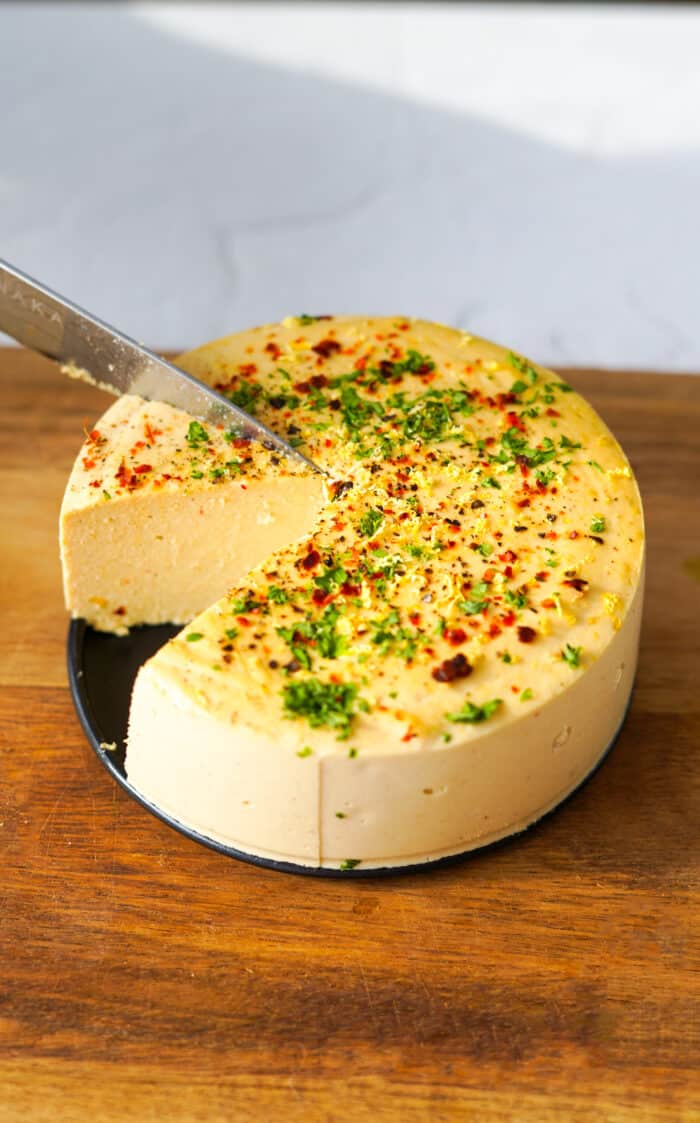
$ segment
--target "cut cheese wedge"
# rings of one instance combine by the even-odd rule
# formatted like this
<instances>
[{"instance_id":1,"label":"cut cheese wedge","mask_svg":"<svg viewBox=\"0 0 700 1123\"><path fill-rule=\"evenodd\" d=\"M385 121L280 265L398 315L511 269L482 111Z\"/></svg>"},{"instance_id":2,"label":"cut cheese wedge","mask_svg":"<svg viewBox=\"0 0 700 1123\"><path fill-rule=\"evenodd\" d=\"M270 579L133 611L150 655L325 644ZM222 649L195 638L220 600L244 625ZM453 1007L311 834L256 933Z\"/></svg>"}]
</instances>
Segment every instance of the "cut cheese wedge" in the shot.
<instances>
[{"instance_id":1,"label":"cut cheese wedge","mask_svg":"<svg viewBox=\"0 0 700 1123\"><path fill-rule=\"evenodd\" d=\"M154 806L196 832L251 856L312 868L367 869L422 863L478 847L523 829L561 801L597 765L623 720L634 677L642 601L644 538L639 492L624 453L593 409L555 375L498 346L443 326L399 318L300 317L220 340L178 359L185 369L233 397L330 471L333 481L324 493L321 479L253 445L236 446L175 411L133 400L116 403L88 437L69 485L62 523L68 605L98 627L117 631L135 623L196 618L140 670L133 692L126 762L129 782Z\"/></svg>"},{"instance_id":2,"label":"cut cheese wedge","mask_svg":"<svg viewBox=\"0 0 700 1123\"><path fill-rule=\"evenodd\" d=\"M116 401L89 434L73 470L62 505L60 538L65 597L70 612L98 629L123 634L136 624L185 623L277 548L308 531L325 500L322 477L256 444L227 439L224 432L208 431L188 415L167 405L126 395Z\"/></svg>"}]
</instances>

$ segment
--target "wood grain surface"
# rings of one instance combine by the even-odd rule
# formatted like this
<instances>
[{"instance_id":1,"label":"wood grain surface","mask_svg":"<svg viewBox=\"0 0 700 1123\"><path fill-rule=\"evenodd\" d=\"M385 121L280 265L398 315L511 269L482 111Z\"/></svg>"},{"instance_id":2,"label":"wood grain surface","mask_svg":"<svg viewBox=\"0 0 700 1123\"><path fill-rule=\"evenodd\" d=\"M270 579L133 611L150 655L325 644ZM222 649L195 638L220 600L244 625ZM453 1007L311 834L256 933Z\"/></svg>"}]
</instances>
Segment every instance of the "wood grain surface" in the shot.
<instances>
[{"instance_id":1,"label":"wood grain surface","mask_svg":"<svg viewBox=\"0 0 700 1123\"><path fill-rule=\"evenodd\" d=\"M66 683L65 632L56 531L61 494L87 418L94 422L108 400L98 391L67 381L50 363L19 351L0 352L1 436L0 823L0 1121L142 1121L477 1121L535 1123L700 1120L700 378L578 371L567 375L597 406L629 453L642 487L649 535L647 598L636 694L622 737L602 768L568 804L522 839L439 871L349 883L276 874L229 860L186 840L147 814L116 786L89 749L73 711Z\"/></svg>"}]
</instances>

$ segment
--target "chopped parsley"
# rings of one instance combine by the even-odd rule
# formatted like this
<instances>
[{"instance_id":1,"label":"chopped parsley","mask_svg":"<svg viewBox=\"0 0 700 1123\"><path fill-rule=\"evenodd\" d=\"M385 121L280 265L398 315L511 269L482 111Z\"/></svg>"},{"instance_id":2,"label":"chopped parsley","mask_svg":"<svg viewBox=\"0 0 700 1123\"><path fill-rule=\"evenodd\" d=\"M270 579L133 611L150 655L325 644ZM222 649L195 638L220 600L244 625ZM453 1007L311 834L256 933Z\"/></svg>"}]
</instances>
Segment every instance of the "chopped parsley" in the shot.
<instances>
[{"instance_id":1,"label":"chopped parsley","mask_svg":"<svg viewBox=\"0 0 700 1123\"><path fill-rule=\"evenodd\" d=\"M579 668L581 659L582 649L581 647L575 647L567 643L561 653L563 660L573 669Z\"/></svg>"},{"instance_id":2,"label":"chopped parsley","mask_svg":"<svg viewBox=\"0 0 700 1123\"><path fill-rule=\"evenodd\" d=\"M532 700L533 696L533 692L531 688L527 688L522 690L520 696L520 701L523 702L527 701Z\"/></svg>"},{"instance_id":3,"label":"chopped parsley","mask_svg":"<svg viewBox=\"0 0 700 1123\"><path fill-rule=\"evenodd\" d=\"M329 605L318 619L307 618L288 627L279 627L275 630L285 641L289 647L293 657L302 666L310 671L312 664L309 646L317 651L320 656L330 659L335 659L347 649L347 639L336 632L336 624L341 614L337 607Z\"/></svg>"},{"instance_id":4,"label":"chopped parsley","mask_svg":"<svg viewBox=\"0 0 700 1123\"><path fill-rule=\"evenodd\" d=\"M446 713L447 720L458 723L480 723L490 718L499 708L502 704L502 699L494 699L479 705L475 704L470 701L465 702L461 710L454 713Z\"/></svg>"},{"instance_id":5,"label":"chopped parsley","mask_svg":"<svg viewBox=\"0 0 700 1123\"><path fill-rule=\"evenodd\" d=\"M209 442L210 438L208 433L201 423L196 420L192 420L189 425L186 438L189 446L194 449L201 447L201 445Z\"/></svg>"},{"instance_id":6,"label":"chopped parsley","mask_svg":"<svg viewBox=\"0 0 700 1123\"><path fill-rule=\"evenodd\" d=\"M204 638L204 634L199 632L192 632L187 634L185 638L187 642L196 642Z\"/></svg>"},{"instance_id":7,"label":"chopped parsley","mask_svg":"<svg viewBox=\"0 0 700 1123\"><path fill-rule=\"evenodd\" d=\"M306 758L313 754L313 749L308 745L297 751L296 755L301 758Z\"/></svg>"},{"instance_id":8,"label":"chopped parsley","mask_svg":"<svg viewBox=\"0 0 700 1123\"><path fill-rule=\"evenodd\" d=\"M280 586L272 585L268 589L267 594L270 601L277 604L287 604L290 599L288 592Z\"/></svg>"},{"instance_id":9,"label":"chopped parsley","mask_svg":"<svg viewBox=\"0 0 700 1123\"><path fill-rule=\"evenodd\" d=\"M314 584L328 595L333 594L347 582L349 575L342 565L335 565L331 566L325 566L323 573L314 578Z\"/></svg>"},{"instance_id":10,"label":"chopped parsley","mask_svg":"<svg viewBox=\"0 0 700 1123\"><path fill-rule=\"evenodd\" d=\"M372 643L378 646L381 656L394 655L407 661L412 660L423 637L423 633L401 626L398 610L392 609L384 619L369 621L372 632Z\"/></svg>"},{"instance_id":11,"label":"chopped parsley","mask_svg":"<svg viewBox=\"0 0 700 1123\"><path fill-rule=\"evenodd\" d=\"M244 382L236 389L227 393L227 396L231 401L235 405L249 413L253 413L258 399L262 392L262 387L257 384L253 383Z\"/></svg>"},{"instance_id":12,"label":"chopped parsley","mask_svg":"<svg viewBox=\"0 0 700 1123\"><path fill-rule=\"evenodd\" d=\"M486 610L490 600L485 596L488 592L488 585L484 582L480 582L472 587L469 598L459 602L460 609L467 615L475 615Z\"/></svg>"},{"instance_id":13,"label":"chopped parsley","mask_svg":"<svg viewBox=\"0 0 700 1123\"><path fill-rule=\"evenodd\" d=\"M590 530L592 533L601 534L605 532L606 528L606 521L604 517L600 516L594 516L590 525Z\"/></svg>"},{"instance_id":14,"label":"chopped parsley","mask_svg":"<svg viewBox=\"0 0 700 1123\"><path fill-rule=\"evenodd\" d=\"M314 677L299 681L293 680L286 684L282 692L286 717L293 719L306 718L310 726L314 728L326 726L337 730L337 740L343 740L348 738L354 717L358 709L367 712L369 708L366 702L358 696L358 686L353 683L326 683Z\"/></svg>"},{"instance_id":15,"label":"chopped parsley","mask_svg":"<svg viewBox=\"0 0 700 1123\"><path fill-rule=\"evenodd\" d=\"M352 870L360 864L361 860L359 859L349 859L351 858L343 860L340 864L340 870L345 871Z\"/></svg>"},{"instance_id":16,"label":"chopped parsley","mask_svg":"<svg viewBox=\"0 0 700 1123\"><path fill-rule=\"evenodd\" d=\"M528 602L527 597L523 592L514 592L510 590L506 590L505 595L505 601L515 608L520 609L527 607Z\"/></svg>"},{"instance_id":17,"label":"chopped parsley","mask_svg":"<svg viewBox=\"0 0 700 1123\"><path fill-rule=\"evenodd\" d=\"M361 518L358 524L358 530L364 536L369 538L374 536L385 520L383 513L376 508L369 508Z\"/></svg>"},{"instance_id":18,"label":"chopped parsley","mask_svg":"<svg viewBox=\"0 0 700 1123\"><path fill-rule=\"evenodd\" d=\"M252 612L260 608L266 608L265 601L261 600L257 600L251 595L245 597L234 599L231 603L231 612L235 615L243 615L247 613Z\"/></svg>"},{"instance_id":19,"label":"chopped parsley","mask_svg":"<svg viewBox=\"0 0 700 1123\"><path fill-rule=\"evenodd\" d=\"M521 374L523 374L530 384L533 385L538 381L539 376L533 365L527 360L509 350L508 355L508 360L511 366ZM521 393L527 388L527 384L520 381L515 383L523 388L518 390L511 388L511 393Z\"/></svg>"}]
</instances>

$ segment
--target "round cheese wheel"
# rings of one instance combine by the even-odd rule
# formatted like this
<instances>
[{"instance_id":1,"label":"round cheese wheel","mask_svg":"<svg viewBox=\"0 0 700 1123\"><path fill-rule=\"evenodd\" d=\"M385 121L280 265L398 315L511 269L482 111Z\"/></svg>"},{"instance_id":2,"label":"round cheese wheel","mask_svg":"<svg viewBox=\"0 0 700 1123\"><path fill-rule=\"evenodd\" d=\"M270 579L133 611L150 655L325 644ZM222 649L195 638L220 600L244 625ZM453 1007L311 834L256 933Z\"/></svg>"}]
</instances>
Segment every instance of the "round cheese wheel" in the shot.
<instances>
[{"instance_id":1,"label":"round cheese wheel","mask_svg":"<svg viewBox=\"0 0 700 1123\"><path fill-rule=\"evenodd\" d=\"M74 488L70 516L132 519L132 550L156 576L145 602L137 568L121 591L123 614L115 617L114 589L89 594L104 601L97 625L115 630L140 621L177 620L203 610L141 669L133 692L126 763L129 782L151 803L196 832L250 855L314 869L373 869L427 862L485 845L525 828L566 797L597 765L622 723L634 677L642 602L644 538L640 498L632 471L619 445L590 405L560 378L516 353L448 327L406 318L300 317L228 337L180 357L182 366L264 420L328 472L326 479L253 444L214 432L169 408L131 400L126 440L108 418ZM77 535L63 534L71 571L90 583ZM146 539L160 523L170 541L150 566ZM210 606L202 574L215 575L217 602ZM134 453L134 432L148 428L152 439Z\"/></svg>"}]
</instances>

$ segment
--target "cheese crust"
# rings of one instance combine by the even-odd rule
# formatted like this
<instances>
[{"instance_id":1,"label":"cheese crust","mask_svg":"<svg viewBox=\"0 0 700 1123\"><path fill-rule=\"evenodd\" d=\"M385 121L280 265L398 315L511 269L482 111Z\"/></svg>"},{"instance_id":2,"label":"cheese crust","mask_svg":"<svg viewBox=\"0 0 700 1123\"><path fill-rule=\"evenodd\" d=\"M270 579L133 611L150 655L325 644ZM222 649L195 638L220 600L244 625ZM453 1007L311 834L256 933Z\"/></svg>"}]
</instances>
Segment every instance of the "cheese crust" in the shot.
<instances>
[{"instance_id":1,"label":"cheese crust","mask_svg":"<svg viewBox=\"0 0 700 1123\"><path fill-rule=\"evenodd\" d=\"M644 538L641 504L633 473L617 442L589 404L552 373L494 344L440 325L401 318L299 317L223 339L179 358L180 365L256 414L329 471L334 481L324 494L319 478L296 466L269 463L270 453L250 445L236 453L247 467L212 475L229 454L225 435L206 433L188 442L186 417L172 418L175 446L160 435L162 458L136 487L115 497L138 520L138 499L158 518L159 504L193 490L232 497L223 523L236 512L243 470L255 494L224 546L180 554L173 583L149 615L137 598L117 622L108 612L92 621L111 629L154 618L180 620L203 590L184 600L182 591L213 555L224 558L215 580L222 582L230 556L228 592L203 612L141 669L134 687L126 763L129 781L151 802L194 830L248 853L313 867L372 868L422 862L479 846L523 828L562 800L596 765L621 724L634 677L642 601ZM63 525L87 510L94 518L116 501L98 496L91 479L74 474ZM262 541L254 513L282 497L272 521L279 535ZM124 462L124 441L107 439L102 481L112 473ZM136 432L153 405L131 404ZM83 573L75 558L68 572Z\"/></svg>"}]
</instances>

